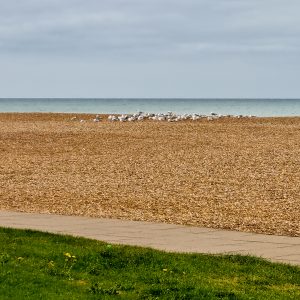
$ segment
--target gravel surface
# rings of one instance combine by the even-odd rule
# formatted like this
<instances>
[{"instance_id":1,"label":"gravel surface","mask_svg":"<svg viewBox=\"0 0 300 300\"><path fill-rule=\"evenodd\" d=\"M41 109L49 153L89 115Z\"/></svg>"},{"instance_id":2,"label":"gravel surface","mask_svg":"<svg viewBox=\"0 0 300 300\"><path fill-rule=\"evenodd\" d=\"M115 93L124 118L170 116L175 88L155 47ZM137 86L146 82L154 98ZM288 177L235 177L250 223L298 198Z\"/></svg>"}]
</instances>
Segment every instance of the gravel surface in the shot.
<instances>
[{"instance_id":1,"label":"gravel surface","mask_svg":"<svg viewBox=\"0 0 300 300\"><path fill-rule=\"evenodd\" d=\"M95 115L57 114L13 114L1 113L0 118L0 209L7 210L128 219L153 221L283 235L300 236L300 118L254 118L184 121L175 123L154 121L146 121L126 123L102 121L96 124L92 120ZM86 122L70 121L74 116Z\"/></svg>"}]
</instances>

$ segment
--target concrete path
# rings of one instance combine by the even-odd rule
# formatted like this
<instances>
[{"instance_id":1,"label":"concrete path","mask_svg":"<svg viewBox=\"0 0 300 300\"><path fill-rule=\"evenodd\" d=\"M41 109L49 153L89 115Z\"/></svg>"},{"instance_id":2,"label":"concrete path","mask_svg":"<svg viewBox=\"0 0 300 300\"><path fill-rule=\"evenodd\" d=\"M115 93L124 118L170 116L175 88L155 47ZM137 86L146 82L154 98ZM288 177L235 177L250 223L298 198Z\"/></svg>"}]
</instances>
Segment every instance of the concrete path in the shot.
<instances>
[{"instance_id":1,"label":"concrete path","mask_svg":"<svg viewBox=\"0 0 300 300\"><path fill-rule=\"evenodd\" d=\"M275 262L283 262L298 265L300 265L300 237L277 236L239 232L204 228L157 223L140 222L108 219L102 219L85 217L67 216L40 214L0 211L0 227L24 228L63 234L67 234L105 241L111 243L142 246L151 247L157 249L175 252L193 252L219 254L248 254L262 257Z\"/></svg>"}]
</instances>

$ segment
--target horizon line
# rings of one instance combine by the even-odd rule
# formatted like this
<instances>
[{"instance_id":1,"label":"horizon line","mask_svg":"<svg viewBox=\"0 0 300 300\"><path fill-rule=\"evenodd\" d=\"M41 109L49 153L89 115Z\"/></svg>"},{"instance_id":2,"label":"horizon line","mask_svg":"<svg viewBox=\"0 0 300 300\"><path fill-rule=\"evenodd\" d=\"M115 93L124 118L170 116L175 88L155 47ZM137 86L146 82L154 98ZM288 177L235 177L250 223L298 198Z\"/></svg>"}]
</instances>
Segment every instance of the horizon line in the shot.
<instances>
[{"instance_id":1,"label":"horizon line","mask_svg":"<svg viewBox=\"0 0 300 300\"><path fill-rule=\"evenodd\" d=\"M258 97L203 97L0 97L0 100L4 100L8 99L13 100L22 100L20 99L28 100L49 99L58 100L62 99L69 100L84 100L82 99L91 100L146 100L300 100L300 98L294 97Z\"/></svg>"}]
</instances>

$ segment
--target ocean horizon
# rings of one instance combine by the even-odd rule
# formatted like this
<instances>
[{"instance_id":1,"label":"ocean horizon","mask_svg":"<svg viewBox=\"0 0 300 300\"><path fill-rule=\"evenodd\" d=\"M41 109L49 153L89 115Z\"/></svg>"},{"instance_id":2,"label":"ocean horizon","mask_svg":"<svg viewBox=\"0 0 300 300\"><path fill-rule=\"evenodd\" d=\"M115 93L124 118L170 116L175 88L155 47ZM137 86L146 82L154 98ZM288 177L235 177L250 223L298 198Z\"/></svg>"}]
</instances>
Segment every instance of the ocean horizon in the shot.
<instances>
[{"instance_id":1,"label":"ocean horizon","mask_svg":"<svg viewBox=\"0 0 300 300\"><path fill-rule=\"evenodd\" d=\"M84 113L107 114L115 114L134 113L141 111L151 113L165 113L169 111L180 114L187 113L209 114L212 112L220 114L241 115L251 115L265 117L288 116L300 116L300 99L251 98L244 98L240 99L236 98L0 98L0 112L4 112L31 113L35 112L54 113Z\"/></svg>"}]
</instances>

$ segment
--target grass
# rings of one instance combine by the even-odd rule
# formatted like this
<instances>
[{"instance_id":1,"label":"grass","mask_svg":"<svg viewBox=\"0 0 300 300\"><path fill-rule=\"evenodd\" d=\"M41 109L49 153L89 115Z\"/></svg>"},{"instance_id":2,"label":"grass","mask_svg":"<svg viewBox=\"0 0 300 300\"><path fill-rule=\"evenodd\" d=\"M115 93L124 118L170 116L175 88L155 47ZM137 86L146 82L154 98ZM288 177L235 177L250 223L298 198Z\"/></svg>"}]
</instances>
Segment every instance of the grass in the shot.
<instances>
[{"instance_id":1,"label":"grass","mask_svg":"<svg viewBox=\"0 0 300 300\"><path fill-rule=\"evenodd\" d=\"M225 256L202 255L196 254L172 254L145 248L111 245L97 241L25 230L19 230L0 228L0 299L65 299L198 299L221 299L225 300L244 299L300 299L300 268L288 265L271 263L254 257L229 255Z\"/></svg>"}]
</instances>

